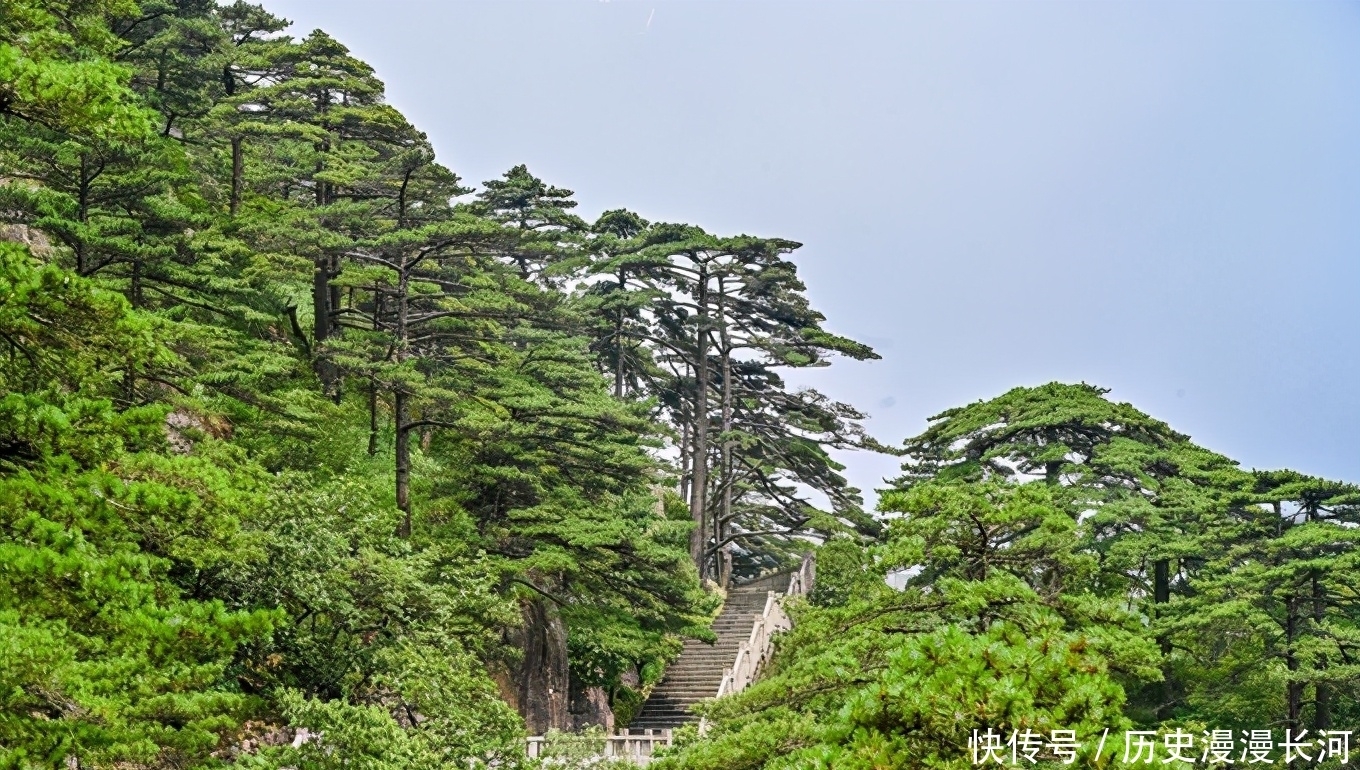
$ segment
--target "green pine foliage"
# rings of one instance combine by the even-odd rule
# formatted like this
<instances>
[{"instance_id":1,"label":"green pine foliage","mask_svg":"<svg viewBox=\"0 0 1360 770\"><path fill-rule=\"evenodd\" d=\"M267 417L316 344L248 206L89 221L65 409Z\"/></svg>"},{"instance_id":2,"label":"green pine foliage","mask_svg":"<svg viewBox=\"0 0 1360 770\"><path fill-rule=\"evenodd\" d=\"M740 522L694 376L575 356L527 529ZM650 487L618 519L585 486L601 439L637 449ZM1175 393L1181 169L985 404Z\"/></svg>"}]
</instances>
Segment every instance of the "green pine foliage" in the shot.
<instances>
[{"instance_id":1,"label":"green pine foliage","mask_svg":"<svg viewBox=\"0 0 1360 770\"><path fill-rule=\"evenodd\" d=\"M905 446L904 474L880 497L884 528L876 538L833 538L819 549L816 590L790 608L796 626L777 640L775 659L755 686L706 707L712 727L703 739L692 736L661 763L662 768L959 768L974 766L968 738L991 728L1002 735L1072 730L1083 747L1077 766L1121 767L1122 747L1097 761L1093 753L1105 728L1119 741L1124 729L1205 731L1273 729L1277 746L1286 730L1312 744L1328 730L1352 730L1360 695L1351 645L1360 629L1353 592L1360 497L1355 486L1287 471L1247 471L1127 404L1110 402L1099 387L1053 383L944 411ZM1032 766L1064 766L1051 755ZM1316 766L1342 767L1334 755Z\"/></svg>"},{"instance_id":2,"label":"green pine foliage","mask_svg":"<svg viewBox=\"0 0 1360 770\"><path fill-rule=\"evenodd\" d=\"M435 159L429 140L388 103L374 70L321 30L294 39L286 21L253 4L196 0L2 1L0 12L0 768L420 768L525 766L523 734L543 710L528 680L605 695L624 725L688 637L705 639L729 581L790 565L820 544L816 590L788 606L795 623L754 687L706 706L709 733L686 732L662 768L965 768L972 730L1072 730L1084 741L1108 728L1347 730L1360 715L1359 487L1288 471L1249 471L1091 385L1048 384L945 411L899 451L876 443L853 407L785 384L787 369L878 357L869 347L835 334L808 301L787 239L720 235L615 209L587 224L570 192L517 166L475 191ZM899 452L905 465L872 516L830 452L843 448ZM573 762L592 741L554 737Z\"/></svg>"},{"instance_id":3,"label":"green pine foliage","mask_svg":"<svg viewBox=\"0 0 1360 770\"><path fill-rule=\"evenodd\" d=\"M207 760L236 722L258 705L240 688L223 688L241 647L264 640L284 618L270 608L231 609L222 600L185 590L188 574L239 567L261 557L258 543L244 527L261 505L268 480L235 448L208 444L192 457L165 454L165 405L118 406L125 373L138 365L145 370L173 365L171 354L156 340L154 326L132 313L123 297L52 265L42 266L13 244L0 244L0 337L9 349L0 384L0 566L0 704L0 763L7 767L53 767L70 755L86 757L92 766L161 761L196 764Z\"/></svg>"},{"instance_id":4,"label":"green pine foliage","mask_svg":"<svg viewBox=\"0 0 1360 770\"><path fill-rule=\"evenodd\" d=\"M130 0L56 3L15 0L0 7L0 588L0 767L514 767L523 761L524 722L513 676L547 664L523 658L554 623L573 689L601 688L625 724L687 637L707 638L720 601L695 568L770 515L791 535L819 516L792 488L802 480L832 494L842 518L822 516L821 529L864 519L824 447L856 432L857 413L814 394L790 394L766 371L741 373L767 395L742 400L716 357L702 388L712 409L691 408L695 337L718 339L719 325L696 323L676 301L694 286L681 273L620 271L624 305L592 284L606 252L664 261L676 230L615 211L592 228L572 213L573 195L518 166L475 192L435 159L429 140L388 103L374 70L321 30L295 39L286 21L249 2ZM771 270L724 266L751 299L720 318L766 318L737 336L772 365L813 365L828 351L869 354L821 331L777 240L717 239L683 227L695 248ZM784 504L747 502L755 486L701 509L708 540L696 546L692 474L712 463L711 487L743 466L761 474ZM792 546L748 542L745 553L766 566L794 556ZM763 412L760 438L739 437L734 415ZM701 422L718 438L700 450L680 435ZM601 371L609 350L627 361L622 379ZM627 334L606 335L616 307L628 315ZM655 352L664 337L676 359Z\"/></svg>"}]
</instances>

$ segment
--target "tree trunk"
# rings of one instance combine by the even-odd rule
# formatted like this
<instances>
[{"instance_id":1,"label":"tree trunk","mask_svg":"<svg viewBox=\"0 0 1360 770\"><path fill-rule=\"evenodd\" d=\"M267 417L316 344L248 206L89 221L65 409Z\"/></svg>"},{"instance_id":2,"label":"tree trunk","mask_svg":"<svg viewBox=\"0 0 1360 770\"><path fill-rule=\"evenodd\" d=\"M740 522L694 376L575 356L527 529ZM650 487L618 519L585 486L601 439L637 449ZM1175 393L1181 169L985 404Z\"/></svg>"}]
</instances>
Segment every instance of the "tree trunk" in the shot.
<instances>
[{"instance_id":1,"label":"tree trunk","mask_svg":"<svg viewBox=\"0 0 1360 770\"><path fill-rule=\"evenodd\" d=\"M339 257L331 256L328 265L328 277L327 286L328 292L327 311L327 322L328 334L338 332L338 327L336 315L342 306L340 286L331 284L329 279L340 276L340 262Z\"/></svg>"},{"instance_id":2,"label":"tree trunk","mask_svg":"<svg viewBox=\"0 0 1360 770\"><path fill-rule=\"evenodd\" d=\"M1163 656L1162 702L1158 709L1158 717L1163 719L1169 717L1172 704L1175 699L1174 685L1170 673L1170 667L1166 660L1172 650L1169 638L1163 634L1158 637L1159 646ZM1154 604L1159 606L1169 602L1169 561L1165 559L1158 559L1154 565Z\"/></svg>"},{"instance_id":3,"label":"tree trunk","mask_svg":"<svg viewBox=\"0 0 1360 770\"><path fill-rule=\"evenodd\" d=\"M1299 619L1297 597L1291 594L1285 601L1286 614L1285 633L1285 661L1289 676L1286 689L1287 710L1285 726L1292 736L1298 731L1301 723L1302 697L1304 685L1300 680L1298 674L1300 666L1297 654L1298 627Z\"/></svg>"},{"instance_id":4,"label":"tree trunk","mask_svg":"<svg viewBox=\"0 0 1360 770\"><path fill-rule=\"evenodd\" d=\"M243 155L243 138L238 136L231 139L232 162L232 169L229 213L233 218L237 215L242 194L244 168Z\"/></svg>"},{"instance_id":5,"label":"tree trunk","mask_svg":"<svg viewBox=\"0 0 1360 770\"><path fill-rule=\"evenodd\" d=\"M397 505L403 516L398 532L398 537L407 538L411 535L412 522L409 487L410 483L410 396L404 384L398 384L395 390L395 420L396 428L395 461L396 493ZM394 357L398 367L407 358L409 339L409 272L407 258L403 256L400 266L396 296L397 303L394 333L395 343Z\"/></svg>"},{"instance_id":6,"label":"tree trunk","mask_svg":"<svg viewBox=\"0 0 1360 770\"><path fill-rule=\"evenodd\" d=\"M722 432L724 436L721 449L722 481L722 497L720 510L715 522L715 543L723 543L729 531L732 513L733 491L733 443L727 434L732 430L733 402L731 355L731 342L725 312L725 294L722 280L720 278L718 309L720 329L722 392ZM720 546L717 554L718 584L726 588L731 575L732 563L730 547Z\"/></svg>"},{"instance_id":7,"label":"tree trunk","mask_svg":"<svg viewBox=\"0 0 1360 770\"><path fill-rule=\"evenodd\" d=\"M682 432L680 450L680 477L679 492L681 499L685 501L688 506L690 502L691 478L691 453L690 440L691 436L690 421L685 409L682 396L680 417Z\"/></svg>"},{"instance_id":8,"label":"tree trunk","mask_svg":"<svg viewBox=\"0 0 1360 770\"><path fill-rule=\"evenodd\" d=\"M329 321L329 281L330 277L329 270L330 259L322 255L314 261L313 291L314 323L313 337L317 346L329 337L330 326Z\"/></svg>"},{"instance_id":9,"label":"tree trunk","mask_svg":"<svg viewBox=\"0 0 1360 770\"><path fill-rule=\"evenodd\" d=\"M338 287L333 291L329 281L335 276L334 261L328 254L316 257L314 264L313 297L314 323L314 350L317 354L317 371L326 392L335 395L337 391L338 371L334 365L320 357L322 343L329 337L333 327L331 314L338 306ZM324 181L313 177L316 207L320 209L329 204L328 184ZM319 148L323 158L331 147L328 139L322 142ZM318 157L315 172L319 175L325 168L324 161Z\"/></svg>"},{"instance_id":10,"label":"tree trunk","mask_svg":"<svg viewBox=\"0 0 1360 770\"><path fill-rule=\"evenodd\" d=\"M376 377L370 377L368 397L369 421L368 453L370 457L375 456L378 450L379 424L378 408L379 400L379 385ZM383 308L380 294L375 289L372 319L372 327L375 332L380 329L379 319Z\"/></svg>"},{"instance_id":11,"label":"tree trunk","mask_svg":"<svg viewBox=\"0 0 1360 770\"><path fill-rule=\"evenodd\" d=\"M330 335L330 323L329 258L322 256L314 260L313 301L313 312L314 316L313 333L314 340L312 348L316 357L315 366L317 374L321 381L324 392L329 393L333 392L337 378L335 366L324 358L321 352L321 345Z\"/></svg>"},{"instance_id":12,"label":"tree trunk","mask_svg":"<svg viewBox=\"0 0 1360 770\"><path fill-rule=\"evenodd\" d=\"M691 553L698 569L701 581L708 576L706 553L708 540L707 515L708 413L707 393L709 376L708 357L708 276L705 268L700 267L697 295L699 309L697 314L696 367L693 461L691 500L691 517L695 524L695 530L691 539Z\"/></svg>"},{"instance_id":13,"label":"tree trunk","mask_svg":"<svg viewBox=\"0 0 1360 770\"><path fill-rule=\"evenodd\" d=\"M143 265L141 257L134 257L132 261L129 292L129 299L133 308L141 308L143 304L142 269Z\"/></svg>"},{"instance_id":14,"label":"tree trunk","mask_svg":"<svg viewBox=\"0 0 1360 770\"><path fill-rule=\"evenodd\" d=\"M621 306L616 313L614 336L616 351L616 356L614 376L614 396L619 399L623 398L624 376L624 340L623 336L624 318L624 310ZM626 272L621 269L618 275L620 294L624 292L626 284Z\"/></svg>"},{"instance_id":15,"label":"tree trunk","mask_svg":"<svg viewBox=\"0 0 1360 770\"><path fill-rule=\"evenodd\" d=\"M1062 461L1050 461L1045 463L1045 484L1052 486L1056 486L1060 483L1061 479L1060 473L1063 463Z\"/></svg>"},{"instance_id":16,"label":"tree trunk","mask_svg":"<svg viewBox=\"0 0 1360 770\"><path fill-rule=\"evenodd\" d=\"M126 364L123 381L124 399L127 404L132 405L136 405L136 385L137 379L135 371L136 366L135 361L129 359Z\"/></svg>"},{"instance_id":17,"label":"tree trunk","mask_svg":"<svg viewBox=\"0 0 1360 770\"><path fill-rule=\"evenodd\" d=\"M1156 560L1154 567L1154 603L1159 605L1169 602L1169 561L1165 559Z\"/></svg>"},{"instance_id":18,"label":"tree trunk","mask_svg":"<svg viewBox=\"0 0 1360 770\"><path fill-rule=\"evenodd\" d=\"M378 416L378 386L376 380L370 377L368 397L369 421L368 452L370 457L375 456L378 448L379 425Z\"/></svg>"},{"instance_id":19,"label":"tree trunk","mask_svg":"<svg viewBox=\"0 0 1360 770\"><path fill-rule=\"evenodd\" d=\"M1331 729L1331 688L1328 682L1320 680L1315 683L1315 705L1313 727L1314 731L1325 731ZM1311 578L1313 619L1314 623L1314 634L1321 635L1325 617L1326 601L1325 593L1317 574L1315 572ZM1318 670L1325 671L1328 665L1325 655L1319 655L1317 665Z\"/></svg>"},{"instance_id":20,"label":"tree trunk","mask_svg":"<svg viewBox=\"0 0 1360 770\"><path fill-rule=\"evenodd\" d=\"M80 159L80 184L78 194L77 220L83 225L87 223L88 217L90 178L87 171L87 161L86 156L83 152ZM73 250L75 254L77 275L86 276L87 270L84 235L75 239L75 246Z\"/></svg>"},{"instance_id":21,"label":"tree trunk","mask_svg":"<svg viewBox=\"0 0 1360 770\"><path fill-rule=\"evenodd\" d=\"M402 538L410 538L412 527L410 497L410 427L408 427L409 397L403 386L399 386L394 393L396 429L395 452L395 482L397 507L402 513L402 518L398 526L397 535Z\"/></svg>"}]
</instances>

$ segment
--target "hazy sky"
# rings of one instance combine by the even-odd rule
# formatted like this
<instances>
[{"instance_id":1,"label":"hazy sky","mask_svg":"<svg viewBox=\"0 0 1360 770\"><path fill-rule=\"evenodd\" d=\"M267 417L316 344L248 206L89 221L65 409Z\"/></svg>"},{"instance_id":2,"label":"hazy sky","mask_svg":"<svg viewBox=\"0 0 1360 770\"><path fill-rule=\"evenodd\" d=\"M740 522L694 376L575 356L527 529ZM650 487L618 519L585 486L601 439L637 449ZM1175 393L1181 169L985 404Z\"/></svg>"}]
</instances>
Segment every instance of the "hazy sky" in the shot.
<instances>
[{"instance_id":1,"label":"hazy sky","mask_svg":"<svg viewBox=\"0 0 1360 770\"><path fill-rule=\"evenodd\" d=\"M891 444L917 433L941 409L1052 380L1093 382L1250 468L1282 466L1360 482L1360 4L1334 2L779 2L264 0L266 7L296 22L295 35L323 27L377 68L395 105L430 135L443 161L470 182L482 182L521 162L547 181L575 190L585 217L623 205L653 220L691 222L719 234L780 235L806 244L794 257L830 329L875 345L882 361L839 364L798 379L871 412L871 432ZM870 489L897 469L892 458L849 456L851 479Z\"/></svg>"}]
</instances>

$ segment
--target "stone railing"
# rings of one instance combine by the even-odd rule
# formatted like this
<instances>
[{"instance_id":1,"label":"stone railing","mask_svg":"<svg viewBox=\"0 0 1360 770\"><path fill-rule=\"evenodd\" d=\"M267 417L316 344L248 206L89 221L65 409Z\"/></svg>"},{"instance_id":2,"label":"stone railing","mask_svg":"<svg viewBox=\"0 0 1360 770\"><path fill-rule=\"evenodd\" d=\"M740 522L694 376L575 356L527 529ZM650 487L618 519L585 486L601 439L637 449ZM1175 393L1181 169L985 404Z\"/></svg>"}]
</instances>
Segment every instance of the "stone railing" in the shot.
<instances>
[{"instance_id":1,"label":"stone railing","mask_svg":"<svg viewBox=\"0 0 1360 770\"><path fill-rule=\"evenodd\" d=\"M673 732L668 729L644 730L632 731L625 729L610 735L595 738L565 734L560 738L550 738L546 736L534 736L527 738L527 753L530 758L545 759L548 767L552 766L553 742L576 743L590 742L591 746L562 746L564 759L577 754L609 758L626 759L639 766L647 765L658 747L671 745Z\"/></svg>"},{"instance_id":2,"label":"stone railing","mask_svg":"<svg viewBox=\"0 0 1360 770\"><path fill-rule=\"evenodd\" d=\"M792 624L782 605L783 597L803 595L810 589L815 575L815 560L812 553L807 553L798 569L791 574L788 588L782 597L775 592L768 592L765 606L761 616L755 622L748 640L740 645L732 667L726 669L715 698L744 690L755 678L772 653L772 638L775 633L789 629Z\"/></svg>"},{"instance_id":3,"label":"stone railing","mask_svg":"<svg viewBox=\"0 0 1360 770\"><path fill-rule=\"evenodd\" d=\"M815 558L811 552L804 556L798 569L791 574L787 590L781 595L774 591L768 592L763 612L755 622L748 640L741 644L732 666L726 669L715 698L742 691L753 682L773 652L772 640L775 633L791 628L792 623L782 606L783 598L807 594L815 581ZM611 758L625 758L640 766L648 764L657 747L671 745L673 731L666 729L630 731L626 729L592 740L603 745L590 747L589 755ZM530 758L549 758L551 740L545 736L527 737L527 753ZM700 734L707 732L708 720L701 719L699 725ZM571 747L564 747L568 753L572 751Z\"/></svg>"},{"instance_id":4,"label":"stone railing","mask_svg":"<svg viewBox=\"0 0 1360 770\"><path fill-rule=\"evenodd\" d=\"M805 554L799 568L791 576L789 586L784 595L793 596L803 595L811 591L815 578L815 555L810 552Z\"/></svg>"}]
</instances>

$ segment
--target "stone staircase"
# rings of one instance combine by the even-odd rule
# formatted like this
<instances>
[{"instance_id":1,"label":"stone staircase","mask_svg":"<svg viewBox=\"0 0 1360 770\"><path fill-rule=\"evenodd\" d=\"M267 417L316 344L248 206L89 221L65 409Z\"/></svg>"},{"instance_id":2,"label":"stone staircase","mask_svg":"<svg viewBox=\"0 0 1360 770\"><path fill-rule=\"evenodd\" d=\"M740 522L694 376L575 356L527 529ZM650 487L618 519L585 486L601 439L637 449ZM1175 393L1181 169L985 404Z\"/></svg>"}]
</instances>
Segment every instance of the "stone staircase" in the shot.
<instances>
[{"instance_id":1,"label":"stone staircase","mask_svg":"<svg viewBox=\"0 0 1360 770\"><path fill-rule=\"evenodd\" d=\"M699 701L715 697L742 644L750 638L754 624L762 617L770 590L782 595L789 588L790 574L786 573L758 579L730 588L724 608L712 626L718 640L712 645L697 640L687 640L680 656L667 670L665 677L654 689L640 712L629 725L629 729L670 729L699 718L688 710Z\"/></svg>"}]
</instances>

